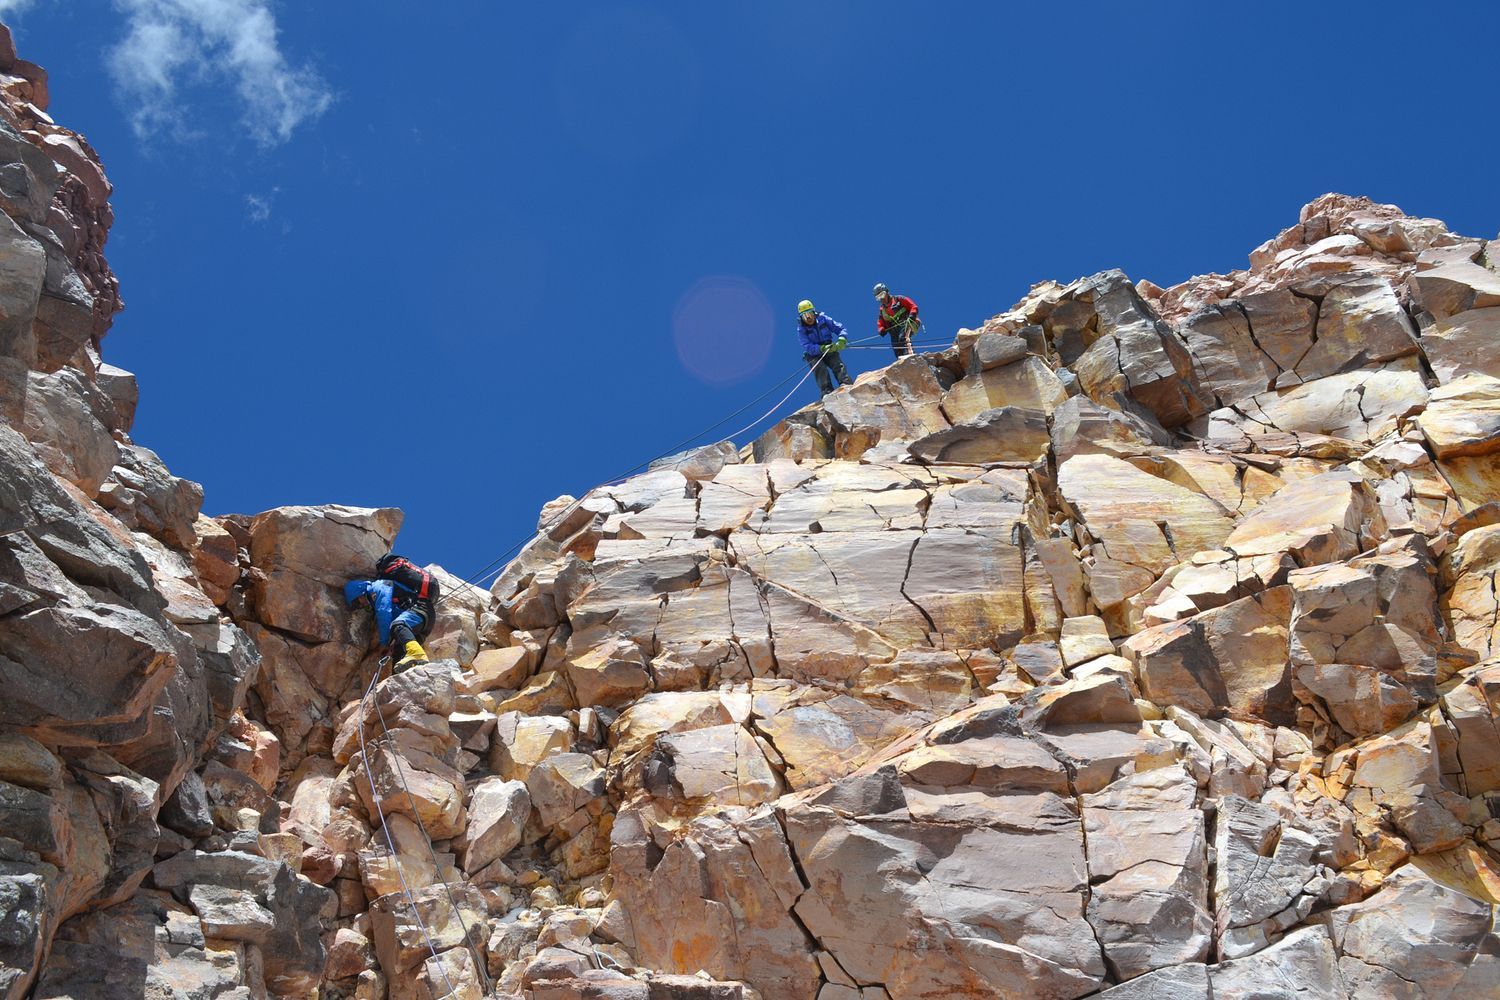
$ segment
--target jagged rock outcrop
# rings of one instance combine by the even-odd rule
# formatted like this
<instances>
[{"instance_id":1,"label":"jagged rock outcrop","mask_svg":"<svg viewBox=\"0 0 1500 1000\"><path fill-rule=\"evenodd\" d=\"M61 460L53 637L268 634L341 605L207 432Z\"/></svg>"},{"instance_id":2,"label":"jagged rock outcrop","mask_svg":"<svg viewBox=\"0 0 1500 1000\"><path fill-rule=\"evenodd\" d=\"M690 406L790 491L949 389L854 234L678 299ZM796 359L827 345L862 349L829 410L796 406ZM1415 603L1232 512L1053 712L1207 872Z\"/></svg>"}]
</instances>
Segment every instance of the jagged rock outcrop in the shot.
<instances>
[{"instance_id":1,"label":"jagged rock outcrop","mask_svg":"<svg viewBox=\"0 0 1500 1000\"><path fill-rule=\"evenodd\" d=\"M1330 195L1306 207L1300 225L1253 254L1250 270L1162 289L1110 272L1067 285L1046 284L945 351L903 360L789 417L716 472L691 479L655 473L552 506L540 535L495 584L492 614L508 630L505 687L486 687L499 709L600 712L609 737L610 839L607 917L595 932L655 970L741 980L770 997L1187 995L1272 991L1289 976L1328 996L1397 989L1419 996L1499 991L1491 935L1447 929L1493 918L1497 889L1493 640L1491 467L1499 450L1482 347L1495 265L1491 246L1363 200ZM1341 929L1411 895L1434 907L1401 942L1368 942ZM566 721L511 739L526 760L570 759ZM1424 947L1454 955L1451 968L1422 967ZM536 990L517 960L501 985Z\"/></svg>"},{"instance_id":2,"label":"jagged rock outcrop","mask_svg":"<svg viewBox=\"0 0 1500 1000\"><path fill-rule=\"evenodd\" d=\"M546 505L533 538L485 592L445 572L431 664L390 678L381 668L369 620L346 611L339 588L395 544L401 512L331 505L208 517L202 492L129 437L136 381L99 358L119 290L102 255L111 189L89 144L46 118L46 77L0 38L0 980L4 998L214 997L877 1000L942 997L1247 996L1499 996L1500 644L1500 402L1500 246L1356 197L1324 195L1240 270L1163 289L1112 270L1066 284L1047 282L943 351L900 359L786 418L742 449L726 441L654 462L644 475Z\"/></svg>"}]
</instances>

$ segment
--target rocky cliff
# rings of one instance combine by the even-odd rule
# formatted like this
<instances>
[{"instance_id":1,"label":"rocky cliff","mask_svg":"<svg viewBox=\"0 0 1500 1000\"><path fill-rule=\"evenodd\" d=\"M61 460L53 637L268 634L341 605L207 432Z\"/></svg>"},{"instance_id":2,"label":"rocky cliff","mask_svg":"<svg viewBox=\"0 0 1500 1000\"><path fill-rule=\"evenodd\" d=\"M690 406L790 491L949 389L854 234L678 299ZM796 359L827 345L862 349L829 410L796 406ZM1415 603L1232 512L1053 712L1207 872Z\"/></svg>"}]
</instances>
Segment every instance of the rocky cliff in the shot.
<instances>
[{"instance_id":1,"label":"rocky cliff","mask_svg":"<svg viewBox=\"0 0 1500 1000\"><path fill-rule=\"evenodd\" d=\"M1500 648L1500 246L1359 198L1328 194L1250 256L1250 268L1164 289L1113 271L1033 291L943 351L901 360L796 413L741 450L725 443L662 461L646 474L544 507L535 536L485 593L433 567L446 584L431 665L381 680L369 622L346 613L338 588L393 545L401 512L324 505L208 518L201 493L130 437L135 379L100 359L119 290L101 253L111 220L108 182L90 145L48 118L45 74L0 43L0 995L9 998L412 998L884 1000L955 997L1500 997Z\"/></svg>"}]
</instances>

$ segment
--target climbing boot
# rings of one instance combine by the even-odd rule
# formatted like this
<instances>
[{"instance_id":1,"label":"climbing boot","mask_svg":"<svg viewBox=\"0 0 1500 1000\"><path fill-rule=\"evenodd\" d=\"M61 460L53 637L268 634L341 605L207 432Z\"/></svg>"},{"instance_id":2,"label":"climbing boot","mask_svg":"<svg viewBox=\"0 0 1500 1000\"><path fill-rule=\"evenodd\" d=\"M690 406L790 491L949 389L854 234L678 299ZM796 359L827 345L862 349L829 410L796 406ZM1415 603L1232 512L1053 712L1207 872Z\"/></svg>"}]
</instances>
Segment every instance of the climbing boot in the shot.
<instances>
[{"instance_id":1,"label":"climbing boot","mask_svg":"<svg viewBox=\"0 0 1500 1000\"><path fill-rule=\"evenodd\" d=\"M404 651L405 655L396 663L393 672L399 673L413 666L426 663L428 658L424 649L417 641L412 640L405 643Z\"/></svg>"}]
</instances>

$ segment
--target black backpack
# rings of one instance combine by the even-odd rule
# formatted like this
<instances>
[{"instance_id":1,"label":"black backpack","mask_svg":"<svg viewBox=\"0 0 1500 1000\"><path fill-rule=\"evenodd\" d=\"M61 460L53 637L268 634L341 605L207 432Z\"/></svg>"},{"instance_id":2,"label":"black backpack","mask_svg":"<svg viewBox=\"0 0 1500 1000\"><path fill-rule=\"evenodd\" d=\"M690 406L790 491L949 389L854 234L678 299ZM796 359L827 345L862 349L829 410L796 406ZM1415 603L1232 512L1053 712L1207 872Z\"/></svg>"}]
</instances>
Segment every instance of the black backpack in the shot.
<instances>
[{"instance_id":1,"label":"black backpack","mask_svg":"<svg viewBox=\"0 0 1500 1000\"><path fill-rule=\"evenodd\" d=\"M408 599L435 602L439 599L439 584L432 575L403 557L391 554L381 557L377 564L377 578L390 580L400 589L406 592Z\"/></svg>"}]
</instances>

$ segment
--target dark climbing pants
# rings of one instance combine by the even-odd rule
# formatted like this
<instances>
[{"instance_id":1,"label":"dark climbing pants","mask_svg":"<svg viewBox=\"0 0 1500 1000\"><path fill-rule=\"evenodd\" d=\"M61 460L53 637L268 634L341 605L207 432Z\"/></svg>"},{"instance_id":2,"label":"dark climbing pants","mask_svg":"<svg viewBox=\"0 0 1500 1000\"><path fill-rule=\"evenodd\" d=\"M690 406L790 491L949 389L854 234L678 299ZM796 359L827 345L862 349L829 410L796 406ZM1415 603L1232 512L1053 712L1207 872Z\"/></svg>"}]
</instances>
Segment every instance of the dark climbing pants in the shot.
<instances>
[{"instance_id":1,"label":"dark climbing pants","mask_svg":"<svg viewBox=\"0 0 1500 1000\"><path fill-rule=\"evenodd\" d=\"M419 599L408 605L393 619L390 630L391 646L397 650L402 650L408 641L422 641L430 633L435 616L435 609L431 601Z\"/></svg>"},{"instance_id":2,"label":"dark climbing pants","mask_svg":"<svg viewBox=\"0 0 1500 1000\"><path fill-rule=\"evenodd\" d=\"M898 359L912 354L912 349L910 345L914 330L919 330L920 326L914 322L905 322L894 325L890 330L890 335L894 356Z\"/></svg>"},{"instance_id":3,"label":"dark climbing pants","mask_svg":"<svg viewBox=\"0 0 1500 1000\"><path fill-rule=\"evenodd\" d=\"M833 390L833 384L835 377L840 385L849 385L853 383L842 361L840 352L832 351L819 357L804 356L805 360L812 366L818 383L821 395L826 395Z\"/></svg>"}]
</instances>

